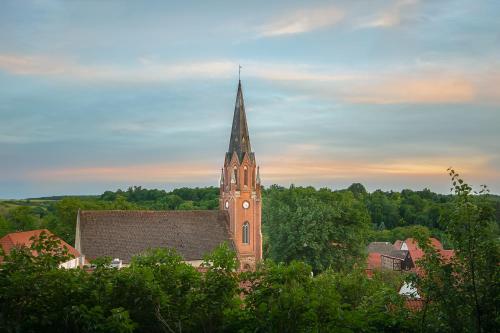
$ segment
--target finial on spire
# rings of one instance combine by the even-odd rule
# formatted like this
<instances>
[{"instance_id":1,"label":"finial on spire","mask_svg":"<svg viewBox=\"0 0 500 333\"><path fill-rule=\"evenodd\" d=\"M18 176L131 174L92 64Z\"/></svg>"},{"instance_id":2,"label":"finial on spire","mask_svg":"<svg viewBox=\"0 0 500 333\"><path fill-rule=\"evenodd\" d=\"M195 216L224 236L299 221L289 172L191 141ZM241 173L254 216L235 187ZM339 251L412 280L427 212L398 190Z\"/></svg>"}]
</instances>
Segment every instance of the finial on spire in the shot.
<instances>
[{"instance_id":1,"label":"finial on spire","mask_svg":"<svg viewBox=\"0 0 500 333\"><path fill-rule=\"evenodd\" d=\"M242 66L240 64L239 67L239 72L238 70L239 77L239 82L240 80L241 70Z\"/></svg>"}]
</instances>

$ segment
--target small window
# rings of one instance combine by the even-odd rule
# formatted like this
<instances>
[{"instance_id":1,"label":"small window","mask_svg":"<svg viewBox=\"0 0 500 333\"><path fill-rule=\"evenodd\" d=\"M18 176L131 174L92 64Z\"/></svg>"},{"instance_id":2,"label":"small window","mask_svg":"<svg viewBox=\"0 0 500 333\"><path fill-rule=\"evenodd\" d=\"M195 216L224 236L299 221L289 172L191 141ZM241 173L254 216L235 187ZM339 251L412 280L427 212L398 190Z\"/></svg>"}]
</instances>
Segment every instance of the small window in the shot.
<instances>
[{"instance_id":1,"label":"small window","mask_svg":"<svg viewBox=\"0 0 500 333\"><path fill-rule=\"evenodd\" d=\"M248 186L248 171L246 166L244 169L244 186Z\"/></svg>"},{"instance_id":2,"label":"small window","mask_svg":"<svg viewBox=\"0 0 500 333\"><path fill-rule=\"evenodd\" d=\"M249 235L249 224L250 223L246 222L243 224L243 228L242 241L244 244L248 244L250 242Z\"/></svg>"},{"instance_id":3,"label":"small window","mask_svg":"<svg viewBox=\"0 0 500 333\"><path fill-rule=\"evenodd\" d=\"M234 169L234 173L235 183L237 184L239 183L238 178L238 172L236 168Z\"/></svg>"},{"instance_id":4,"label":"small window","mask_svg":"<svg viewBox=\"0 0 500 333\"><path fill-rule=\"evenodd\" d=\"M255 187L255 168L253 168L252 175L252 187Z\"/></svg>"}]
</instances>

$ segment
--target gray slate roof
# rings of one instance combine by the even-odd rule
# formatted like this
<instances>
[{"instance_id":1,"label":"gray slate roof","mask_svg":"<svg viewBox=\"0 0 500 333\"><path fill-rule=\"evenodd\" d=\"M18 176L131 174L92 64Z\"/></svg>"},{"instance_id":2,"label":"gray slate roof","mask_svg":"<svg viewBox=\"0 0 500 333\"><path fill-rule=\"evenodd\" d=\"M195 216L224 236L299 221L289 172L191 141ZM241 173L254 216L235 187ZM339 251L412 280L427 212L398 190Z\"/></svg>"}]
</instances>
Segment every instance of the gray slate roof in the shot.
<instances>
[{"instance_id":1,"label":"gray slate roof","mask_svg":"<svg viewBox=\"0 0 500 333\"><path fill-rule=\"evenodd\" d=\"M80 211L79 220L77 227L77 245L79 241L80 252L91 259L106 256L122 259L124 263L128 263L133 256L141 253L150 248L174 248L183 256L184 260L198 260L225 241L234 249L234 244L229 229L229 215L224 211L121 211L102 210L104 211Z\"/></svg>"},{"instance_id":2,"label":"gray slate roof","mask_svg":"<svg viewBox=\"0 0 500 333\"><path fill-rule=\"evenodd\" d=\"M245 110L243 95L242 90L241 81L239 81L238 86L237 95L235 104L235 108L233 117L233 121L229 146L228 151L226 155L226 160L229 161L232 157L233 153L236 152L241 163L245 154L249 154L249 158L253 161L254 156L251 150L250 140Z\"/></svg>"},{"instance_id":3,"label":"gray slate roof","mask_svg":"<svg viewBox=\"0 0 500 333\"><path fill-rule=\"evenodd\" d=\"M369 253L373 253L388 254L395 249L391 243L387 242L372 242L368 244L367 248L367 252Z\"/></svg>"},{"instance_id":4,"label":"gray slate roof","mask_svg":"<svg viewBox=\"0 0 500 333\"><path fill-rule=\"evenodd\" d=\"M400 250L394 249L388 253L382 254L381 255L388 257L394 258L398 259L403 260L405 259L408 253L408 251L406 250Z\"/></svg>"}]
</instances>

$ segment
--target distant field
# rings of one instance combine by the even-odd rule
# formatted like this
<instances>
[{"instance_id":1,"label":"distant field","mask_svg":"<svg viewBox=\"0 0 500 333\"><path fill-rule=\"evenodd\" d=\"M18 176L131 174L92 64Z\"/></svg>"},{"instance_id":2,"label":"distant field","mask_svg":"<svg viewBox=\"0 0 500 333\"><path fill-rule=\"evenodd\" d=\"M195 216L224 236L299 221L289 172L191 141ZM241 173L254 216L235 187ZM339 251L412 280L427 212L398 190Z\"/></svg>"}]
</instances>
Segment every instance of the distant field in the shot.
<instances>
[{"instance_id":1,"label":"distant field","mask_svg":"<svg viewBox=\"0 0 500 333\"><path fill-rule=\"evenodd\" d=\"M0 200L0 215L4 216L7 215L9 211L16 208L21 206L32 207L32 208L37 207L44 209L52 202L56 201L57 200L35 199L28 199L24 200Z\"/></svg>"}]
</instances>

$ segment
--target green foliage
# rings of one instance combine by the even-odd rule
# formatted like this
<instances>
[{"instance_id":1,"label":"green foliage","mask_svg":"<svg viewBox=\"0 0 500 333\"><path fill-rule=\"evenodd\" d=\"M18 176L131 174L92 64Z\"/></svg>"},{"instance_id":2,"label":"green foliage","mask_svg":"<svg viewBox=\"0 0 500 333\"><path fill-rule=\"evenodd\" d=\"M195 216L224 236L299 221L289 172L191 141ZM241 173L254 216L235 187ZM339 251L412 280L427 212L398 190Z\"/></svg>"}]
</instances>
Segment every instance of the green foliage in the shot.
<instances>
[{"instance_id":1,"label":"green foliage","mask_svg":"<svg viewBox=\"0 0 500 333\"><path fill-rule=\"evenodd\" d=\"M368 332L399 331L410 326L407 322L408 314L402 305L403 301L391 285L386 285L381 279L368 279L362 271L354 271L347 274L327 271L313 278L311 267L301 262L292 262L288 265L275 263L268 261L253 273L247 273L246 279L252 283L245 291L243 315L239 316L239 324L245 328L241 331L256 332Z\"/></svg>"},{"instance_id":2,"label":"green foliage","mask_svg":"<svg viewBox=\"0 0 500 333\"><path fill-rule=\"evenodd\" d=\"M35 229L39 226L38 222L33 213L31 207L21 206L9 211L7 215L7 219L14 230L31 230Z\"/></svg>"},{"instance_id":3,"label":"green foliage","mask_svg":"<svg viewBox=\"0 0 500 333\"><path fill-rule=\"evenodd\" d=\"M163 249L151 250L133 259L129 267L118 270L110 267L107 260L99 260L93 272L89 273L80 269L62 270L57 266L70 258L64 248L52 237L43 234L34 240L31 248L14 249L7 255L0 271L0 332L66 332L70 331L83 332L219 332L225 323L225 312L236 309L241 303L238 294L238 280L235 272L236 262L235 254L224 244L205 259L203 274L182 260L175 251Z\"/></svg>"},{"instance_id":4,"label":"green foliage","mask_svg":"<svg viewBox=\"0 0 500 333\"><path fill-rule=\"evenodd\" d=\"M289 263L294 260L301 260L311 265L314 271L318 272L330 268L337 270L351 269L363 256L366 236L369 229L369 216L361 201L357 199L349 192L333 192L327 189L302 188L293 186L288 189L275 187L268 190L263 213L269 240L269 257L276 261Z\"/></svg>"},{"instance_id":5,"label":"green foliage","mask_svg":"<svg viewBox=\"0 0 500 333\"><path fill-rule=\"evenodd\" d=\"M12 224L7 219L0 215L0 237L2 237L7 234L15 230Z\"/></svg>"},{"instance_id":6,"label":"green foliage","mask_svg":"<svg viewBox=\"0 0 500 333\"><path fill-rule=\"evenodd\" d=\"M407 315L393 286L384 279L369 279L359 270L346 275L329 271L315 277L311 273L311 267L304 263L293 262L289 265L266 262L255 272L238 273L235 253L224 244L205 258L201 272L183 261L175 251L166 249L152 249L134 258L129 266L119 270L110 267L105 260L100 260L92 273L77 269L61 269L57 266L69 258L54 238L43 235L34 241L32 248L15 249L8 255L0 273L0 331L5 332L250 332L318 332L322 331L363 332L397 331L408 328ZM38 257L33 256L32 251L38 251Z\"/></svg>"},{"instance_id":7,"label":"green foliage","mask_svg":"<svg viewBox=\"0 0 500 333\"><path fill-rule=\"evenodd\" d=\"M500 265L500 247L498 222L495 222L494 210L488 197L486 186L474 196L470 186L464 182L454 170L449 169L455 193L451 217L446 225L446 229L455 250L455 256L450 260L443 259L438 252L429 244L428 239L420 238L419 243L426 253L425 257L419 264L425 273L415 277L413 281L419 288L426 299L426 307L421 315L420 324L422 330L438 332L493 332L500 326L500 315L498 311L498 296L500 292Z\"/></svg>"},{"instance_id":8,"label":"green foliage","mask_svg":"<svg viewBox=\"0 0 500 333\"><path fill-rule=\"evenodd\" d=\"M408 238L424 237L435 236L439 233L434 230L431 234L431 230L425 226L417 225L412 226L398 227L392 229L374 230L369 231L369 241L382 241L394 243L397 240L404 240ZM440 239L443 237L436 237Z\"/></svg>"}]
</instances>

